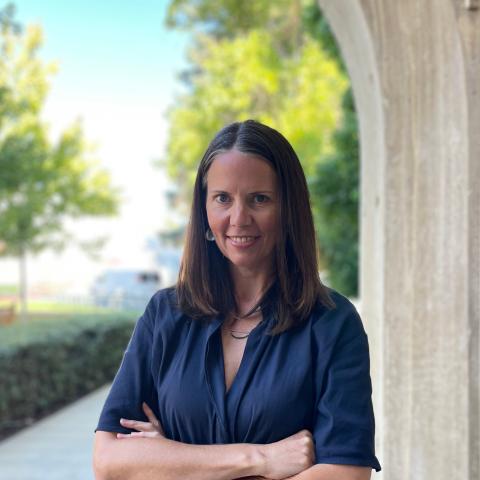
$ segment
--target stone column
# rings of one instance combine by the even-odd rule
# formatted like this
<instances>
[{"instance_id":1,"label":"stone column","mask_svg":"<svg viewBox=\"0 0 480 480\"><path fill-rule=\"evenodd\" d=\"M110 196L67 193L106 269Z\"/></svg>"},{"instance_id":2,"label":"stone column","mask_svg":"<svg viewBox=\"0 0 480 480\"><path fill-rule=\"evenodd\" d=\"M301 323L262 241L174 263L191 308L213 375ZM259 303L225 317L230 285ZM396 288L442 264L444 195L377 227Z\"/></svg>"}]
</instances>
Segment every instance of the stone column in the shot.
<instances>
[{"instance_id":1,"label":"stone column","mask_svg":"<svg viewBox=\"0 0 480 480\"><path fill-rule=\"evenodd\" d=\"M361 154L361 287L362 313L370 343L377 431L377 452L384 471L376 477L391 480L477 480L480 476L479 324L480 320L480 11L479 0L318 0L338 40L350 73L360 122Z\"/></svg>"}]
</instances>

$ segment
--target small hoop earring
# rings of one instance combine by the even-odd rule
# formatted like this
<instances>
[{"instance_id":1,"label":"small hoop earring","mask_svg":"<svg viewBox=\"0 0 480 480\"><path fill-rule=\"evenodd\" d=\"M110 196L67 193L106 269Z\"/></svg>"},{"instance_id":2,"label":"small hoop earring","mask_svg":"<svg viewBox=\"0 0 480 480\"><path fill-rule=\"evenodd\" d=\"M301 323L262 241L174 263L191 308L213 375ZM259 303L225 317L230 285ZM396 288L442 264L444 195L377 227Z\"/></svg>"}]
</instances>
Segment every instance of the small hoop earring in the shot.
<instances>
[{"instance_id":1,"label":"small hoop earring","mask_svg":"<svg viewBox=\"0 0 480 480\"><path fill-rule=\"evenodd\" d=\"M215 239L213 233L209 227L206 231L205 236L205 238L209 241L214 241Z\"/></svg>"}]
</instances>

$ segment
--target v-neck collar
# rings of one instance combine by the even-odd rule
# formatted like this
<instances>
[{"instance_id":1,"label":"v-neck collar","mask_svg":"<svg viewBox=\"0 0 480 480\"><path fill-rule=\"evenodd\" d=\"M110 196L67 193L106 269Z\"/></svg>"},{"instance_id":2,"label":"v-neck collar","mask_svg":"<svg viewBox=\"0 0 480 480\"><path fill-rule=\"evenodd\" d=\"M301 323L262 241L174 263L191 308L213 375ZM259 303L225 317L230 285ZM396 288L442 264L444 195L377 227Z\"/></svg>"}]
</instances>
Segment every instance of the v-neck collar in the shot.
<instances>
[{"instance_id":1,"label":"v-neck collar","mask_svg":"<svg viewBox=\"0 0 480 480\"><path fill-rule=\"evenodd\" d=\"M235 420L238 408L246 386L254 372L254 367L258 362L258 356L262 354L263 348L259 348L265 335L263 335L266 328L271 322L271 313L266 309L264 318L252 330L248 336L241 362L238 370L228 392L225 391L225 375L221 329L224 319L224 315L217 315L207 327L207 338L205 348L205 376L210 396L223 429L226 441L231 444L235 437Z\"/></svg>"}]
</instances>

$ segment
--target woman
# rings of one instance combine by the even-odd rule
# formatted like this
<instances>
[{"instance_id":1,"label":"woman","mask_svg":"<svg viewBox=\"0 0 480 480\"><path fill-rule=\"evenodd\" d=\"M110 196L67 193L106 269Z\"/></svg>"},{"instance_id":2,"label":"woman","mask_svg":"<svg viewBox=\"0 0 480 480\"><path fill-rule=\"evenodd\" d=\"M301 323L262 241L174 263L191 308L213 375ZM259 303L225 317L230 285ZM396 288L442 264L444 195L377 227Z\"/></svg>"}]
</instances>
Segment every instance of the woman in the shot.
<instances>
[{"instance_id":1,"label":"woman","mask_svg":"<svg viewBox=\"0 0 480 480\"><path fill-rule=\"evenodd\" d=\"M314 228L305 178L299 160L287 140L279 132L252 120L230 124L214 137L199 165L181 268L176 286L156 292L137 323L100 416L94 450L94 467L98 479L233 479L242 477L308 480L369 480L372 468L381 469L374 452L374 424L367 335L353 305L339 293L322 285L318 275Z\"/></svg>"}]
</instances>

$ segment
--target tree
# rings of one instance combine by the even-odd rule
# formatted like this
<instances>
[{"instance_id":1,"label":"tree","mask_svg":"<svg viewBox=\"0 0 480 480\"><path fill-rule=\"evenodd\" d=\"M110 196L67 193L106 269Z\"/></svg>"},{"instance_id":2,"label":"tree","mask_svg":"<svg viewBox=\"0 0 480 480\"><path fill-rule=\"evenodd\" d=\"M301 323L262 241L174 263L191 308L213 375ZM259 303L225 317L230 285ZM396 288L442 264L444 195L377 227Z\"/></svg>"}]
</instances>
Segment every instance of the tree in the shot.
<instances>
[{"instance_id":1,"label":"tree","mask_svg":"<svg viewBox=\"0 0 480 480\"><path fill-rule=\"evenodd\" d=\"M321 200L314 205L314 212L317 234L322 250L322 255L328 267L329 277L329 283L342 290L344 294L352 296L358 295L358 244L359 224L358 219L359 195L358 130L352 92L349 88L343 98L343 117L340 125L333 135L333 141L336 151L318 164L309 186L313 196Z\"/></svg>"},{"instance_id":2,"label":"tree","mask_svg":"<svg viewBox=\"0 0 480 480\"><path fill-rule=\"evenodd\" d=\"M56 143L48 140L48 129L40 115L48 90L48 81L56 66L43 63L37 56L42 43L42 32L39 26L29 26L24 32L14 20L14 7L10 5L0 11L0 95L2 99L0 110L0 246L0 255L20 258L21 269L21 296L22 312L26 311L26 252L37 253L47 248L61 249L73 238L64 228L64 220L68 217L76 218L87 215L114 215L117 211L119 200L118 191L112 187L108 173L100 168L97 162L93 159L84 139L81 125L78 121L64 131ZM99 241L94 238L90 244L82 245L87 249Z\"/></svg>"},{"instance_id":3,"label":"tree","mask_svg":"<svg viewBox=\"0 0 480 480\"><path fill-rule=\"evenodd\" d=\"M274 2L266 0L249 1L227 0L172 0L167 11L166 23L168 27L188 30L197 34L202 33L212 38L219 39L238 37L248 34L250 31L259 29L270 33L278 51L286 55L294 53L302 40L302 13L304 8L312 0L278 0Z\"/></svg>"},{"instance_id":4,"label":"tree","mask_svg":"<svg viewBox=\"0 0 480 480\"><path fill-rule=\"evenodd\" d=\"M281 4L293 4L289 2L217 2L218 22L213 21L215 11L211 1L189 3L178 1L172 2L170 24L190 25L194 22L205 23L206 28L196 30L197 36L190 54L190 69L184 77L187 82L187 93L178 99L169 114L170 130L166 156L164 162L171 177L181 184L181 192L188 206L196 168L206 146L215 133L227 123L253 117L268 124L284 133L296 149L307 175L313 174L315 164L320 156L331 151L330 136L339 119L341 93L347 88L347 81L335 62L329 59L317 42L302 34L296 37L297 49L292 49L290 36L285 34L284 15L279 15ZM264 18L273 12L268 24L270 29L258 27L259 17ZM251 9L257 9L263 14L252 19ZM233 29L232 35L227 35L229 29ZM280 37L271 33L279 32ZM253 22L249 29L248 21Z\"/></svg>"},{"instance_id":5,"label":"tree","mask_svg":"<svg viewBox=\"0 0 480 480\"><path fill-rule=\"evenodd\" d=\"M175 28L187 29L195 34L190 55L190 67L182 76L187 85L187 92L170 112L170 135L165 163L171 176L182 185L181 193L188 198L197 165L207 142L217 130L227 122L253 117L278 129L289 139L297 152L304 168L310 188L322 266L328 273L328 284L348 295L356 295L358 290L358 147L356 115L344 65L336 42L316 0L293 0L242 2L231 0L171 0L166 23Z\"/></svg>"},{"instance_id":6,"label":"tree","mask_svg":"<svg viewBox=\"0 0 480 480\"><path fill-rule=\"evenodd\" d=\"M359 230L359 156L358 125L352 89L348 87L343 94L342 105L342 119L333 135L334 153L327 155L317 164L315 173L310 179L309 184L312 196L319 200L314 203L315 223L323 260L329 271L329 283L337 289L350 296L358 296ZM330 58L335 61L341 71L347 72L337 44L326 20L316 2L312 2L304 11L304 25L312 39L316 39Z\"/></svg>"}]
</instances>

